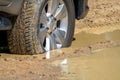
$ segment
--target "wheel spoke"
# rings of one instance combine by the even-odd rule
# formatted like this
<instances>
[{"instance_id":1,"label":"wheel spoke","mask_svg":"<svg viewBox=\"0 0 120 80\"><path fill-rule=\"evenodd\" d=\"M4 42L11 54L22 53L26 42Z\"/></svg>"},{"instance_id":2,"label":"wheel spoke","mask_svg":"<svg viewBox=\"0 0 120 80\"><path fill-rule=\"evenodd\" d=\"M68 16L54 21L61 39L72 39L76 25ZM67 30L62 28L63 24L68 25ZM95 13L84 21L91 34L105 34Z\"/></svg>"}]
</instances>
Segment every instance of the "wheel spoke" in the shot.
<instances>
[{"instance_id":1,"label":"wheel spoke","mask_svg":"<svg viewBox=\"0 0 120 80\"><path fill-rule=\"evenodd\" d=\"M43 10L41 16L40 21L45 27L47 23L47 19L45 10Z\"/></svg>"},{"instance_id":2,"label":"wheel spoke","mask_svg":"<svg viewBox=\"0 0 120 80\"><path fill-rule=\"evenodd\" d=\"M66 15L66 8L64 4L61 4L57 10L57 11L54 17L58 20L59 20L63 19Z\"/></svg>"},{"instance_id":3,"label":"wheel spoke","mask_svg":"<svg viewBox=\"0 0 120 80\"><path fill-rule=\"evenodd\" d=\"M50 38L48 37L46 37L46 43L45 47L46 51L50 51Z\"/></svg>"},{"instance_id":4,"label":"wheel spoke","mask_svg":"<svg viewBox=\"0 0 120 80\"><path fill-rule=\"evenodd\" d=\"M63 19L61 22L60 27L58 29L65 32L66 34L67 32L68 22L66 22L66 19Z\"/></svg>"},{"instance_id":5,"label":"wheel spoke","mask_svg":"<svg viewBox=\"0 0 120 80\"><path fill-rule=\"evenodd\" d=\"M54 36L52 34L50 37L51 42L50 40L51 44L51 49L54 50L52 49L57 49L57 45L55 44L57 44Z\"/></svg>"},{"instance_id":6,"label":"wheel spoke","mask_svg":"<svg viewBox=\"0 0 120 80\"><path fill-rule=\"evenodd\" d=\"M59 0L49 0L48 3L48 13L50 13L54 15L56 12L59 6Z\"/></svg>"},{"instance_id":7,"label":"wheel spoke","mask_svg":"<svg viewBox=\"0 0 120 80\"><path fill-rule=\"evenodd\" d=\"M63 44L64 40L64 38L65 32L60 30L56 30L54 33L56 40L59 44Z\"/></svg>"},{"instance_id":8,"label":"wheel spoke","mask_svg":"<svg viewBox=\"0 0 120 80\"><path fill-rule=\"evenodd\" d=\"M41 28L40 31L40 39L42 43L43 45L44 43L44 41L47 35L47 29L45 28Z\"/></svg>"},{"instance_id":9,"label":"wheel spoke","mask_svg":"<svg viewBox=\"0 0 120 80\"><path fill-rule=\"evenodd\" d=\"M52 35L49 35L46 39L46 43L45 48L47 51L55 49L57 49L57 45L55 39L56 38Z\"/></svg>"}]
</instances>

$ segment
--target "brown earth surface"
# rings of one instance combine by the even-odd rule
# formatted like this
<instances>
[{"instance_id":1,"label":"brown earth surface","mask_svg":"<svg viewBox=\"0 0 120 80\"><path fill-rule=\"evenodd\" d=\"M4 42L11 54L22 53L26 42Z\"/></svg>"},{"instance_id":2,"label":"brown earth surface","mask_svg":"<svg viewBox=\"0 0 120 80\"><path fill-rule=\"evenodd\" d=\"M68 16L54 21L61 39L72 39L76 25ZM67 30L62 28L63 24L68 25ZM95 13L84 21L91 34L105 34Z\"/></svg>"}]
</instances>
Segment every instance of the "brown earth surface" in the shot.
<instances>
[{"instance_id":1,"label":"brown earth surface","mask_svg":"<svg viewBox=\"0 0 120 80\"><path fill-rule=\"evenodd\" d=\"M100 26L102 27L103 25L107 25L120 23L120 1L118 0L91 0L93 1L89 1L90 10L86 18L82 19L84 20L77 21L77 24L76 25L80 27L78 28L87 27L99 27L97 26L101 27Z\"/></svg>"},{"instance_id":2,"label":"brown earth surface","mask_svg":"<svg viewBox=\"0 0 120 80\"><path fill-rule=\"evenodd\" d=\"M84 54L90 54L91 52L92 51L107 48L115 47L120 46L120 35L119 37L120 29L120 1L118 0L89 0L89 4L90 10L87 16L83 19L79 21L76 21L76 27L75 36L76 40L75 40L70 48L68 48L60 50L51 51L51 59L47 60L45 58L45 54L35 55L23 55L5 54L1 53L0 56L0 80L69 80L69 79L61 79L59 78L63 76L60 71L59 68L51 65L53 61L54 61L67 58L71 58L80 56ZM71 79L70 80L74 80L75 79ZM105 35L105 40L104 38ZM70 74L72 73L67 73Z\"/></svg>"}]
</instances>

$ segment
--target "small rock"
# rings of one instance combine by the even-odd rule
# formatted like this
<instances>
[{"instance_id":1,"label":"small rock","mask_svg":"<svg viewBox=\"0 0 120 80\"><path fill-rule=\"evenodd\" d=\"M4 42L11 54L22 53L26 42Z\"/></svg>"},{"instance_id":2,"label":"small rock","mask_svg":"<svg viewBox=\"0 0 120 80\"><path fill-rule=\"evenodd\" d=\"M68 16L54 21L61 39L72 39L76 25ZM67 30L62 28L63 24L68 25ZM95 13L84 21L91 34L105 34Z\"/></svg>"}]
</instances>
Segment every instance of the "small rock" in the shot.
<instances>
[{"instance_id":1,"label":"small rock","mask_svg":"<svg viewBox=\"0 0 120 80\"><path fill-rule=\"evenodd\" d=\"M45 77L45 74L42 74L43 77Z\"/></svg>"},{"instance_id":2,"label":"small rock","mask_svg":"<svg viewBox=\"0 0 120 80\"><path fill-rule=\"evenodd\" d=\"M46 57L41 58L44 59L46 59Z\"/></svg>"},{"instance_id":3,"label":"small rock","mask_svg":"<svg viewBox=\"0 0 120 80\"><path fill-rule=\"evenodd\" d=\"M64 55L65 53L66 52L61 53Z\"/></svg>"},{"instance_id":4,"label":"small rock","mask_svg":"<svg viewBox=\"0 0 120 80\"><path fill-rule=\"evenodd\" d=\"M77 40L75 39L77 38L73 37L73 41Z\"/></svg>"},{"instance_id":5,"label":"small rock","mask_svg":"<svg viewBox=\"0 0 120 80\"><path fill-rule=\"evenodd\" d=\"M91 50L93 48L90 46L87 47Z\"/></svg>"},{"instance_id":6,"label":"small rock","mask_svg":"<svg viewBox=\"0 0 120 80\"><path fill-rule=\"evenodd\" d=\"M33 55L34 60L35 59L39 57L37 55Z\"/></svg>"},{"instance_id":7,"label":"small rock","mask_svg":"<svg viewBox=\"0 0 120 80\"><path fill-rule=\"evenodd\" d=\"M19 61L22 61L20 58Z\"/></svg>"},{"instance_id":8,"label":"small rock","mask_svg":"<svg viewBox=\"0 0 120 80\"><path fill-rule=\"evenodd\" d=\"M8 59L6 58L4 58L4 61L8 61Z\"/></svg>"},{"instance_id":9,"label":"small rock","mask_svg":"<svg viewBox=\"0 0 120 80\"><path fill-rule=\"evenodd\" d=\"M29 71L30 74L34 74L34 72L33 71Z\"/></svg>"}]
</instances>

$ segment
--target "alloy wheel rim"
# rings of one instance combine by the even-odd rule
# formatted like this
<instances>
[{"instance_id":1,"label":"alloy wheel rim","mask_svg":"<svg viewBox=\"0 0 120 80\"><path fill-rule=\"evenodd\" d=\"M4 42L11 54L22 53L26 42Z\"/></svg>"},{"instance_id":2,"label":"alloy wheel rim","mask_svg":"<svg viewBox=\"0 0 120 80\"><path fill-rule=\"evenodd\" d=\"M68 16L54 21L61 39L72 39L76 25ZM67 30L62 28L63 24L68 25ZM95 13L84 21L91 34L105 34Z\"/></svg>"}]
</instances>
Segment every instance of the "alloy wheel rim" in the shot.
<instances>
[{"instance_id":1,"label":"alloy wheel rim","mask_svg":"<svg viewBox=\"0 0 120 80\"><path fill-rule=\"evenodd\" d=\"M67 33L68 25L68 12L65 4L63 0L48 0L42 11L40 21L40 28L39 33L40 33L39 35L41 43L43 46L45 50L45 51L49 51L54 49L58 49L62 47L64 43Z\"/></svg>"}]
</instances>

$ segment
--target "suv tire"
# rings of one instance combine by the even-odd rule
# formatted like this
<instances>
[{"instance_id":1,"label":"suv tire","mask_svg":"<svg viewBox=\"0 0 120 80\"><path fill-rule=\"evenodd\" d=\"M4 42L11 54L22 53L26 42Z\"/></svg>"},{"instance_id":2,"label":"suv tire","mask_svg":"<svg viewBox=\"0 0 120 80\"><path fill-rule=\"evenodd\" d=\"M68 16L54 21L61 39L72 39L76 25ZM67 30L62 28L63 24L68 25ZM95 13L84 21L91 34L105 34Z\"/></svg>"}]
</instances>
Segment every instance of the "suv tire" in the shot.
<instances>
[{"instance_id":1,"label":"suv tire","mask_svg":"<svg viewBox=\"0 0 120 80\"><path fill-rule=\"evenodd\" d=\"M62 47L66 47L70 46L73 38L75 22L75 13L72 0L24 0L21 12L20 13L16 20L16 21L11 31L10 30L8 36L8 40L9 48L11 53L24 54L37 54L45 52L50 50L57 49Z\"/></svg>"}]
</instances>

